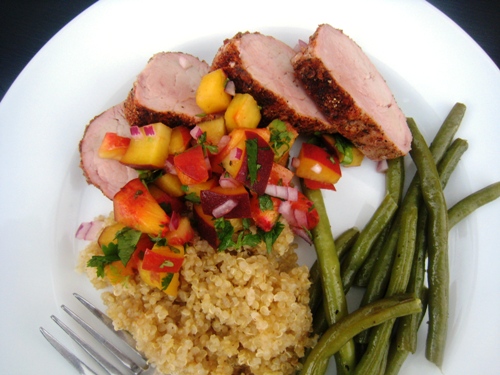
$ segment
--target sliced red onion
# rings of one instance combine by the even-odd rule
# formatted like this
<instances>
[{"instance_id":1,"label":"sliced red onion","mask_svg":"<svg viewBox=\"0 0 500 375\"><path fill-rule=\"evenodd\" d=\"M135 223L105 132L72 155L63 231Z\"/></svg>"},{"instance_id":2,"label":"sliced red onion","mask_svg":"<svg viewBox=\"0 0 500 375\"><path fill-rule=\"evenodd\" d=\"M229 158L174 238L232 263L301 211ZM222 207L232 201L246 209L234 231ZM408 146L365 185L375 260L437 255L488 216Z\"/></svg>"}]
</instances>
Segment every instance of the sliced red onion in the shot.
<instances>
[{"instance_id":1,"label":"sliced red onion","mask_svg":"<svg viewBox=\"0 0 500 375\"><path fill-rule=\"evenodd\" d=\"M233 199L229 199L217 207L213 209L212 214L215 218L219 218L222 217L228 213L235 208L238 204L239 203L235 200Z\"/></svg>"},{"instance_id":2,"label":"sliced red onion","mask_svg":"<svg viewBox=\"0 0 500 375\"><path fill-rule=\"evenodd\" d=\"M201 137L203 133L202 129L197 125L195 126L194 126L190 132L190 135L196 140L200 138L198 137Z\"/></svg>"},{"instance_id":3,"label":"sliced red onion","mask_svg":"<svg viewBox=\"0 0 500 375\"><path fill-rule=\"evenodd\" d=\"M172 231L177 230L179 226L180 220L180 215L178 212L174 211L173 210L171 217L170 216L169 229Z\"/></svg>"},{"instance_id":4,"label":"sliced red onion","mask_svg":"<svg viewBox=\"0 0 500 375\"><path fill-rule=\"evenodd\" d=\"M97 236L104 226L104 222L100 220L93 220L95 221L81 223L79 227L76 232L75 237L78 239L89 241L93 241L97 239Z\"/></svg>"},{"instance_id":5,"label":"sliced red onion","mask_svg":"<svg viewBox=\"0 0 500 375\"><path fill-rule=\"evenodd\" d=\"M300 39L297 42L297 43L294 48L295 53L296 52L300 52L308 46L308 44L304 41Z\"/></svg>"},{"instance_id":6,"label":"sliced red onion","mask_svg":"<svg viewBox=\"0 0 500 375\"><path fill-rule=\"evenodd\" d=\"M143 138L142 137L142 133L139 127L137 126L131 126L130 129L130 134L132 138L137 139Z\"/></svg>"},{"instance_id":7,"label":"sliced red onion","mask_svg":"<svg viewBox=\"0 0 500 375\"><path fill-rule=\"evenodd\" d=\"M240 182L233 178L229 176L228 176L224 173L220 176L219 181L219 185L224 188L235 188L240 186L241 184Z\"/></svg>"},{"instance_id":8,"label":"sliced red onion","mask_svg":"<svg viewBox=\"0 0 500 375\"><path fill-rule=\"evenodd\" d=\"M228 81L225 87L225 92L230 95L233 96L235 96L236 92L235 84L234 81Z\"/></svg>"},{"instance_id":9,"label":"sliced red onion","mask_svg":"<svg viewBox=\"0 0 500 375\"><path fill-rule=\"evenodd\" d=\"M174 174L172 175L177 175L177 170L176 170L172 159L168 158L167 158L165 162L163 170L167 173Z\"/></svg>"},{"instance_id":10,"label":"sliced red onion","mask_svg":"<svg viewBox=\"0 0 500 375\"><path fill-rule=\"evenodd\" d=\"M305 211L299 210L293 210L293 213L296 220L298 226L301 227L307 227L308 222L307 218L307 214Z\"/></svg>"},{"instance_id":11,"label":"sliced red onion","mask_svg":"<svg viewBox=\"0 0 500 375\"><path fill-rule=\"evenodd\" d=\"M323 168L322 167L319 163L317 163L311 167L311 169L314 173L319 174L320 174Z\"/></svg>"},{"instance_id":12,"label":"sliced red onion","mask_svg":"<svg viewBox=\"0 0 500 375\"><path fill-rule=\"evenodd\" d=\"M292 167L297 168L300 166L300 159L296 158L298 157L293 157L291 163Z\"/></svg>"},{"instance_id":13,"label":"sliced red onion","mask_svg":"<svg viewBox=\"0 0 500 375\"><path fill-rule=\"evenodd\" d=\"M313 242L309 234L304 228L298 227L292 227L292 231L297 235L303 239L309 244L312 245L313 243Z\"/></svg>"},{"instance_id":14,"label":"sliced red onion","mask_svg":"<svg viewBox=\"0 0 500 375\"><path fill-rule=\"evenodd\" d=\"M289 224L291 226L296 226L297 224L290 201L282 201L279 206L278 211L284 218Z\"/></svg>"},{"instance_id":15,"label":"sliced red onion","mask_svg":"<svg viewBox=\"0 0 500 375\"><path fill-rule=\"evenodd\" d=\"M156 134L155 130L153 125L147 125L143 127L145 135L148 136L155 136Z\"/></svg>"},{"instance_id":16,"label":"sliced red onion","mask_svg":"<svg viewBox=\"0 0 500 375\"><path fill-rule=\"evenodd\" d=\"M377 162L376 171L382 173L386 172L388 168L388 163L386 159L385 159Z\"/></svg>"},{"instance_id":17,"label":"sliced red onion","mask_svg":"<svg viewBox=\"0 0 500 375\"><path fill-rule=\"evenodd\" d=\"M235 148L231 150L230 155L230 159L235 159L240 160L243 154L243 150L241 148L237 147L235 147Z\"/></svg>"},{"instance_id":18,"label":"sliced red onion","mask_svg":"<svg viewBox=\"0 0 500 375\"><path fill-rule=\"evenodd\" d=\"M226 135L222 136L217 145L217 148L219 152L228 144L231 138L229 135Z\"/></svg>"},{"instance_id":19,"label":"sliced red onion","mask_svg":"<svg viewBox=\"0 0 500 375\"><path fill-rule=\"evenodd\" d=\"M208 171L211 171L212 166L211 165L210 160L207 154L204 158L206 166Z\"/></svg>"},{"instance_id":20,"label":"sliced red onion","mask_svg":"<svg viewBox=\"0 0 500 375\"><path fill-rule=\"evenodd\" d=\"M293 201L297 201L298 199L298 190L295 188L291 187L272 184L267 184L265 191L265 193L271 196L279 198L285 200Z\"/></svg>"}]
</instances>

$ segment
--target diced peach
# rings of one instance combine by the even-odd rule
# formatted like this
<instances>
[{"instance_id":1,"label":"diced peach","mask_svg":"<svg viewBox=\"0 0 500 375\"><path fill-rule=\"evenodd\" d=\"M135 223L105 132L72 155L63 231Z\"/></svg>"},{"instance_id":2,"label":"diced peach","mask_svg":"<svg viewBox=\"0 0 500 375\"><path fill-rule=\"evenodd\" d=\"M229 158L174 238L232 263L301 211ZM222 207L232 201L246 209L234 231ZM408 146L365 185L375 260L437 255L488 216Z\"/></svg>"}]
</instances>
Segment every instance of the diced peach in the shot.
<instances>
[{"instance_id":1,"label":"diced peach","mask_svg":"<svg viewBox=\"0 0 500 375\"><path fill-rule=\"evenodd\" d=\"M340 163L336 155L331 155L322 148L316 145L304 142L298 156L299 164L296 170L295 174L300 177L327 183L334 184L340 179L341 175Z\"/></svg>"},{"instance_id":2,"label":"diced peach","mask_svg":"<svg viewBox=\"0 0 500 375\"><path fill-rule=\"evenodd\" d=\"M238 93L232 99L224 115L227 130L229 132L236 128L257 128L261 119L260 107L253 97L247 93L244 94Z\"/></svg>"},{"instance_id":3,"label":"diced peach","mask_svg":"<svg viewBox=\"0 0 500 375\"><path fill-rule=\"evenodd\" d=\"M192 241L195 235L195 233L191 225L189 218L185 217L180 217L179 222L177 228L172 230L168 232L165 236L169 245L177 245L175 246L183 245Z\"/></svg>"},{"instance_id":4,"label":"diced peach","mask_svg":"<svg viewBox=\"0 0 500 375\"><path fill-rule=\"evenodd\" d=\"M175 155L174 160L174 165L179 179L183 185L195 184L207 181L209 179L210 175L207 163L201 145L196 145L179 154Z\"/></svg>"},{"instance_id":5,"label":"diced peach","mask_svg":"<svg viewBox=\"0 0 500 375\"><path fill-rule=\"evenodd\" d=\"M280 199L273 197L269 197L273 205L272 209L262 209L259 198L258 194L252 194L250 200L251 210L252 214L252 218L255 222L256 226L267 232L271 230L274 226L279 218L280 214L278 210L280 203Z\"/></svg>"},{"instance_id":6,"label":"diced peach","mask_svg":"<svg viewBox=\"0 0 500 375\"><path fill-rule=\"evenodd\" d=\"M121 163L133 168L142 169L159 169L163 168L168 155L169 146L172 132L171 128L161 123L157 123L133 129L141 134L131 139L130 144L120 161Z\"/></svg>"},{"instance_id":7,"label":"diced peach","mask_svg":"<svg viewBox=\"0 0 500 375\"><path fill-rule=\"evenodd\" d=\"M177 126L172 129L172 131L168 151L168 155L174 155L181 152L185 151L189 146L192 139L189 128L185 126Z\"/></svg>"},{"instance_id":8,"label":"diced peach","mask_svg":"<svg viewBox=\"0 0 500 375\"><path fill-rule=\"evenodd\" d=\"M226 129L225 122L223 116L209 121L207 121L197 124L203 132L206 133L206 143L213 145L217 145L221 139L226 133Z\"/></svg>"},{"instance_id":9,"label":"diced peach","mask_svg":"<svg viewBox=\"0 0 500 375\"><path fill-rule=\"evenodd\" d=\"M294 176L293 172L289 169L282 165L278 163L274 162L271 171L268 182L269 184L285 186L290 186L291 183Z\"/></svg>"},{"instance_id":10,"label":"diced peach","mask_svg":"<svg viewBox=\"0 0 500 375\"><path fill-rule=\"evenodd\" d=\"M205 240L215 249L218 247L219 241L215 227L214 222L215 218L211 215L205 214L201 205L202 204L194 204L193 207L194 222L197 230L201 238Z\"/></svg>"},{"instance_id":11,"label":"diced peach","mask_svg":"<svg viewBox=\"0 0 500 375\"><path fill-rule=\"evenodd\" d=\"M179 273L173 273L171 281L166 289L163 288L162 283L165 278L169 277L169 273L165 272L160 272L150 271L143 269L142 264L140 260L138 269L140 277L145 283L154 288L158 288L170 296L177 297L179 285L180 285Z\"/></svg>"},{"instance_id":12,"label":"diced peach","mask_svg":"<svg viewBox=\"0 0 500 375\"><path fill-rule=\"evenodd\" d=\"M122 283L126 281L130 277L134 275L134 270L130 267L124 265L120 259L109 264L104 267L104 271L105 275L111 284L114 285Z\"/></svg>"},{"instance_id":13,"label":"diced peach","mask_svg":"<svg viewBox=\"0 0 500 375\"><path fill-rule=\"evenodd\" d=\"M224 111L230 103L232 98L225 90L225 88L227 81L227 76L222 69L218 69L211 72L202 77L196 93L196 104L207 114L211 114Z\"/></svg>"},{"instance_id":14,"label":"diced peach","mask_svg":"<svg viewBox=\"0 0 500 375\"><path fill-rule=\"evenodd\" d=\"M219 150L219 153L210 157L210 161L212 168L213 173L223 174L224 169L222 165L222 160L229 157L228 161L232 160L229 155L233 149L234 149L240 144L245 141L246 137L245 131L242 129L235 129L229 134L230 140L222 150Z\"/></svg>"},{"instance_id":15,"label":"diced peach","mask_svg":"<svg viewBox=\"0 0 500 375\"><path fill-rule=\"evenodd\" d=\"M182 188L182 184L177 176L173 174L169 173L165 173L154 181L154 185L158 186L162 190L173 197L182 197L185 193Z\"/></svg>"},{"instance_id":16,"label":"diced peach","mask_svg":"<svg viewBox=\"0 0 500 375\"><path fill-rule=\"evenodd\" d=\"M216 187L218 184L216 180L212 178L203 183L188 185L184 185L184 189L186 194L194 194L198 197L200 197L200 192L203 190L209 190L212 188Z\"/></svg>"},{"instance_id":17,"label":"diced peach","mask_svg":"<svg viewBox=\"0 0 500 375\"><path fill-rule=\"evenodd\" d=\"M118 232L124 228L125 228L125 225L121 223L115 223L105 227L99 236L97 241L99 246L102 248L103 246L107 246L111 243L115 243L117 242L115 238Z\"/></svg>"},{"instance_id":18,"label":"diced peach","mask_svg":"<svg viewBox=\"0 0 500 375\"><path fill-rule=\"evenodd\" d=\"M126 137L119 136L118 134L111 132L105 133L105 135L98 151L98 156L101 158L119 160L123 157L129 146L130 142L130 138Z\"/></svg>"},{"instance_id":19,"label":"diced peach","mask_svg":"<svg viewBox=\"0 0 500 375\"><path fill-rule=\"evenodd\" d=\"M126 184L113 198L113 206L115 221L142 232L154 235L160 235L168 230L169 217L154 198L140 179L133 179Z\"/></svg>"}]
</instances>

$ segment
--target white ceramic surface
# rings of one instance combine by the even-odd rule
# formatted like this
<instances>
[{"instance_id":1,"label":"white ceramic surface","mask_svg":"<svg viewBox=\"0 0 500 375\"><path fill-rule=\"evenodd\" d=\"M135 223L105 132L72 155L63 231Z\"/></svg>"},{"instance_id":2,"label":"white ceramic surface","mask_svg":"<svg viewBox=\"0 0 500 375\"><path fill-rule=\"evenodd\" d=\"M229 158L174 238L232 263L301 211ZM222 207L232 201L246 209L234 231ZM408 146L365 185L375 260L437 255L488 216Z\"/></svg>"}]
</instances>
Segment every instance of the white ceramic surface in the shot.
<instances>
[{"instance_id":1,"label":"white ceramic surface","mask_svg":"<svg viewBox=\"0 0 500 375\"><path fill-rule=\"evenodd\" d=\"M73 370L44 340L38 326L44 326L65 342L69 341L48 316L55 314L67 320L58 306L63 303L82 311L71 294L76 290L99 304L99 297L84 277L73 271L78 252L85 244L73 238L79 223L110 211L112 205L96 189L86 185L79 168L78 142L89 119L125 98L134 79L152 54L163 50L189 52L209 62L222 41L240 31L258 31L275 36L294 46L299 38L307 39L319 23L328 23L342 29L358 43L373 60L388 82L406 115L414 117L427 139L431 138L453 104L458 101L468 104L467 115L457 136L469 140L469 149L447 187L446 196L450 205L471 192L500 179L498 109L500 94L500 71L471 38L446 17L424 1L300 1L275 2L256 0L243 4L241 10L234 2L222 1L104 0L94 5L61 30L27 65L0 103L0 157L1 163L0 232L2 255L0 266L0 373L31 374L71 374ZM500 345L500 329L498 291L500 204L500 200L482 208L450 232L451 292L451 309L448 346L443 370L445 374L493 374L498 372L497 349ZM325 193L334 235L353 225L363 227L385 192L383 176L374 172L374 164L368 161L361 168L345 170L336 193ZM423 356L424 327L417 354L409 358L401 370L402 374L441 374ZM301 261L310 264L314 258L313 249L301 244Z\"/></svg>"}]
</instances>

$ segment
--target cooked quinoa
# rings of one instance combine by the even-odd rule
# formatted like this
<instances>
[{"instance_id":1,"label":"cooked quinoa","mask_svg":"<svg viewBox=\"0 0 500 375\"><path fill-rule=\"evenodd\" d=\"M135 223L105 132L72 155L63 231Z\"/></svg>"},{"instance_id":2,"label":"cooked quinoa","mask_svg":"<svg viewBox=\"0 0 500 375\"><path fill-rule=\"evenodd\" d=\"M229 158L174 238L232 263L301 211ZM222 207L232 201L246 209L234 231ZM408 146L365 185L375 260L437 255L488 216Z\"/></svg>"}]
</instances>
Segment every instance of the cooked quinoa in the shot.
<instances>
[{"instance_id":1,"label":"cooked quinoa","mask_svg":"<svg viewBox=\"0 0 500 375\"><path fill-rule=\"evenodd\" d=\"M291 374L300 366L299 360L304 354L305 348L313 346L313 340L310 336L312 317L309 307L309 273L306 266L298 266L292 232L285 223L285 228L274 245L270 255L263 244L251 249L219 252L215 250L203 240L198 239L186 249L185 259L181 270L181 282L178 295L175 299L141 281L139 277L130 279L126 283L113 286L111 291L105 291L102 295L109 316L113 319L115 328L129 331L137 341L137 347L161 373L168 374ZM94 255L102 253L97 243L92 243L80 254L79 269L85 271L96 288L110 287L105 280L96 277L95 268L85 268L87 260Z\"/></svg>"}]
</instances>

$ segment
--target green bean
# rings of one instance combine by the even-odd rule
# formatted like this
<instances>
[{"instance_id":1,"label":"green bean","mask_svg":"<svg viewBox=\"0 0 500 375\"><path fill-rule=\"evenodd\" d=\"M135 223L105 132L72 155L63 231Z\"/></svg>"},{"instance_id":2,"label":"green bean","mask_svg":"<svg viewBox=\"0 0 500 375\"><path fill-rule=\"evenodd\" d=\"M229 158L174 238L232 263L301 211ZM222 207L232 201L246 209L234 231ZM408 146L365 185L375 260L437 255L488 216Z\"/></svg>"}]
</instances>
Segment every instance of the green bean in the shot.
<instances>
[{"instance_id":1,"label":"green bean","mask_svg":"<svg viewBox=\"0 0 500 375\"><path fill-rule=\"evenodd\" d=\"M388 160L388 168L386 174L386 188L387 194L391 195L394 201L400 206L402 200L404 188L405 177L404 158L400 157L394 159ZM359 269L354 280L354 285L359 286L366 287L375 263L379 255L390 228L390 222L386 225L377 238L369 254L363 264Z\"/></svg>"},{"instance_id":2,"label":"green bean","mask_svg":"<svg viewBox=\"0 0 500 375\"><path fill-rule=\"evenodd\" d=\"M321 275L321 283L323 291L323 302L329 327L340 319L348 314L347 305L340 274L340 263L336 251L332 251L335 247L332 233L321 190L317 189L309 189L302 183L302 190L306 196L313 202L319 216L319 221L315 228L311 230L312 237L315 247ZM341 374L349 374L356 362L354 343L352 340L345 344L336 355L337 371Z\"/></svg>"},{"instance_id":3,"label":"green bean","mask_svg":"<svg viewBox=\"0 0 500 375\"><path fill-rule=\"evenodd\" d=\"M309 290L310 298L309 306L313 313L316 311L322 300L321 275L317 260L316 260L310 268L310 275L311 285ZM340 259L344 254L348 252L359 235L359 228L353 227L346 230L342 233L334 240L335 248L337 252L337 257Z\"/></svg>"},{"instance_id":4,"label":"green bean","mask_svg":"<svg viewBox=\"0 0 500 375\"><path fill-rule=\"evenodd\" d=\"M437 166L438 173L444 190L445 185L446 186L451 175L455 169L461 157L468 148L468 141L458 138L453 141L453 142Z\"/></svg>"},{"instance_id":5,"label":"green bean","mask_svg":"<svg viewBox=\"0 0 500 375\"><path fill-rule=\"evenodd\" d=\"M411 271L415 245L417 214L418 210L416 206L412 205L403 211L400 232L397 245L397 252L392 269L389 283L386 294L387 297L403 293L406 291ZM371 333L368 348L355 370L353 374L364 374L369 373L370 369L379 367L389 347L390 337L395 320L392 319L376 327Z\"/></svg>"},{"instance_id":6,"label":"green bean","mask_svg":"<svg viewBox=\"0 0 500 375\"><path fill-rule=\"evenodd\" d=\"M448 303L449 293L448 235L448 218L445 199L437 170L436 164L428 147L416 124L412 119L408 119L408 124L413 135L412 148L410 154L417 168L421 183L422 195L428 211L429 218L428 234L429 238L428 255L429 264L428 271L429 295L429 328L426 346L426 358L441 368L446 338L449 307Z\"/></svg>"},{"instance_id":7,"label":"green bean","mask_svg":"<svg viewBox=\"0 0 500 375\"><path fill-rule=\"evenodd\" d=\"M417 234L416 247L412 270L407 291L409 293L414 293L417 297L422 298L422 291L424 288L427 239L426 233L427 225L427 211L424 205L420 205L419 210L417 228ZM461 157L468 147L468 143L461 139L456 139L450 146L444 155L437 167L443 189L445 188L452 173L455 169ZM417 333L420 323L419 319L416 315L404 316L400 321L396 337L398 349L404 351L415 352L417 344Z\"/></svg>"},{"instance_id":8,"label":"green bean","mask_svg":"<svg viewBox=\"0 0 500 375\"><path fill-rule=\"evenodd\" d=\"M337 251L337 255L340 260L349 252L359 236L360 232L359 228L354 227L345 231L341 234L335 240L335 246Z\"/></svg>"},{"instance_id":9,"label":"green bean","mask_svg":"<svg viewBox=\"0 0 500 375\"><path fill-rule=\"evenodd\" d=\"M385 298L365 306L342 318L325 332L309 354L301 371L301 375L320 374L318 370L327 358L336 353L349 341L358 333L368 328L407 314L412 314L421 311L421 301L412 295L397 295L389 298Z\"/></svg>"},{"instance_id":10,"label":"green bean","mask_svg":"<svg viewBox=\"0 0 500 375\"><path fill-rule=\"evenodd\" d=\"M387 160L388 168L386 174L386 187L387 193L391 195L394 200L399 206L401 202L403 196L405 177L404 161L404 157L398 157L398 158Z\"/></svg>"},{"instance_id":11,"label":"green bean","mask_svg":"<svg viewBox=\"0 0 500 375\"><path fill-rule=\"evenodd\" d=\"M383 296L389 280L390 275L389 271L392 265L394 259L397 240L399 233L399 224L401 220L401 213L406 205L419 205L421 198L419 176L415 175L410 184L395 218L382 250L374 266L368 283L360 305L362 306L371 302ZM440 161L451 143L460 125L466 109L465 105L461 103L456 103L452 108L440 127L430 147L430 150L436 163ZM357 340L359 342L366 342L367 338L367 333L363 333Z\"/></svg>"},{"instance_id":12,"label":"green bean","mask_svg":"<svg viewBox=\"0 0 500 375\"><path fill-rule=\"evenodd\" d=\"M485 187L469 195L458 202L448 210L449 224L450 229L457 224L457 223L480 207L500 197L500 182L496 182Z\"/></svg>"},{"instance_id":13,"label":"green bean","mask_svg":"<svg viewBox=\"0 0 500 375\"><path fill-rule=\"evenodd\" d=\"M381 252L390 229L390 225L387 225L382 232L378 237L373 247L368 256L361 267L358 271L355 278L354 285L360 287L367 287L372 271L377 260Z\"/></svg>"},{"instance_id":14,"label":"green bean","mask_svg":"<svg viewBox=\"0 0 500 375\"><path fill-rule=\"evenodd\" d=\"M361 232L357 240L354 244L351 250L347 255L341 265L342 282L344 286L344 291L346 294L351 287L357 272L364 262L377 238L393 217L397 209L397 205L393 198L390 194L387 194L365 227Z\"/></svg>"}]
</instances>

